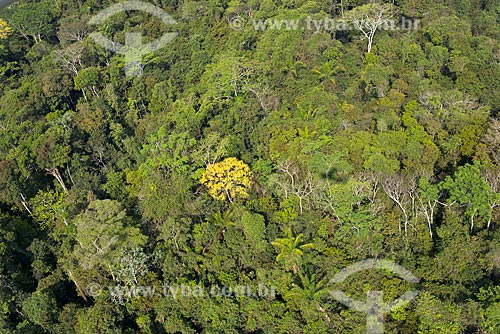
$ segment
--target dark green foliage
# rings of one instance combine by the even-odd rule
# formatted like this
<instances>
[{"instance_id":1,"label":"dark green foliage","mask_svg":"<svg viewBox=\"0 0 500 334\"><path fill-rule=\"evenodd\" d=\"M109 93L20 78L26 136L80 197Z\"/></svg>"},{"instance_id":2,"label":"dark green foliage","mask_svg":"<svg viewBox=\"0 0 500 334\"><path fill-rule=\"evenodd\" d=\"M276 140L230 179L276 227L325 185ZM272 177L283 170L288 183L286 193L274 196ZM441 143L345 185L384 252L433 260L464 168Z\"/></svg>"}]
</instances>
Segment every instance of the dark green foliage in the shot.
<instances>
[{"instance_id":1,"label":"dark green foliage","mask_svg":"<svg viewBox=\"0 0 500 334\"><path fill-rule=\"evenodd\" d=\"M421 294L409 305L393 309L384 318L385 332L404 334L424 333L497 334L500 330L500 118L500 6L496 0L387 1L388 15L399 23L420 20L416 30L377 29L369 51L360 29L345 30L327 29L321 20L347 18L382 7L366 0L198 1L159 0L149 2L169 13L179 24L167 27L155 16L135 11L114 15L98 26L88 26L90 18L118 1L84 0L77 1L21 0L0 12L14 32L0 43L0 334L22 334L311 333L366 333L366 316L334 300L329 293L334 287L329 280L346 266L368 258L387 259L403 266L421 279L414 287L386 271L362 271L337 287L363 301L368 291L383 290L387 301L413 288ZM215 201L200 180L207 167L232 157L249 165L253 176L248 196L234 201ZM164 48L144 57L141 77L126 77L125 58L96 44L88 34L96 31L121 44L128 32L142 32L146 43L170 31L179 35ZM269 289L264 296L165 296L169 288L239 286ZM151 295L133 293L130 289L147 286L157 289ZM267 29L254 28L267 20ZM128 288L120 293L108 286Z\"/></svg>"}]
</instances>

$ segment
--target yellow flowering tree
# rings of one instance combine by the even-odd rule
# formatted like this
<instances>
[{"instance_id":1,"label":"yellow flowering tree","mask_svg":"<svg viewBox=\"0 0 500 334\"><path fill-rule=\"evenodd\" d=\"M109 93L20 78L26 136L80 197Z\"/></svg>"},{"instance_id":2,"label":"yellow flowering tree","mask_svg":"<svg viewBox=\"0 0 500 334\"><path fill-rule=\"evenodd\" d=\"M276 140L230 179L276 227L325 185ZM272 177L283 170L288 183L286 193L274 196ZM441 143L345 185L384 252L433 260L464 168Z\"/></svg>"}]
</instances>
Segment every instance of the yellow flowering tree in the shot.
<instances>
[{"instance_id":1,"label":"yellow flowering tree","mask_svg":"<svg viewBox=\"0 0 500 334\"><path fill-rule=\"evenodd\" d=\"M217 200L227 200L232 203L235 198L244 198L248 197L248 193L252 183L252 173L248 165L241 161L235 158L227 158L221 162L208 165L200 180L208 189L210 195Z\"/></svg>"},{"instance_id":2,"label":"yellow flowering tree","mask_svg":"<svg viewBox=\"0 0 500 334\"><path fill-rule=\"evenodd\" d=\"M4 20L0 18L0 39L6 39L11 32L12 32L12 30Z\"/></svg>"}]
</instances>

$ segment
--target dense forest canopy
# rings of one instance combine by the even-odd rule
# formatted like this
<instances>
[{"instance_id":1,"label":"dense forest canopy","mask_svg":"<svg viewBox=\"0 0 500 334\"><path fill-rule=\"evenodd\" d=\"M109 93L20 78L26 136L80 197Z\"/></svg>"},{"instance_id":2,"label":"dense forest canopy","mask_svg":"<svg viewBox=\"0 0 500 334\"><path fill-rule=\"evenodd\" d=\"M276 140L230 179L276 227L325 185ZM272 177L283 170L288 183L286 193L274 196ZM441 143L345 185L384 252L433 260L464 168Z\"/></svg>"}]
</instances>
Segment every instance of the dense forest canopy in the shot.
<instances>
[{"instance_id":1,"label":"dense forest canopy","mask_svg":"<svg viewBox=\"0 0 500 334\"><path fill-rule=\"evenodd\" d=\"M97 25L88 25L92 17L119 1L97 0L21 0L0 11L0 334L312 333L366 333L366 314L344 305L328 293L338 289L363 302L369 291L383 291L387 303L410 290L419 290L418 296L406 305L396 305L383 318L385 333L495 334L500 332L500 2L496 0L394 0L389 2L361 0L199 0L156 0L147 2L169 14L177 23L168 25L155 15L135 10L118 13ZM174 31L176 37L163 48L144 55L133 76L126 74L126 57L96 44L92 32L124 45L128 36L142 35L144 44ZM330 280L344 268L366 259L384 259L405 268L420 280L412 283L387 270L364 270L337 284ZM199 290L241 286L261 292L253 295L198 295ZM137 288L156 287L156 293L148 294ZM349 28L340 29L331 22L346 22Z\"/></svg>"}]
</instances>

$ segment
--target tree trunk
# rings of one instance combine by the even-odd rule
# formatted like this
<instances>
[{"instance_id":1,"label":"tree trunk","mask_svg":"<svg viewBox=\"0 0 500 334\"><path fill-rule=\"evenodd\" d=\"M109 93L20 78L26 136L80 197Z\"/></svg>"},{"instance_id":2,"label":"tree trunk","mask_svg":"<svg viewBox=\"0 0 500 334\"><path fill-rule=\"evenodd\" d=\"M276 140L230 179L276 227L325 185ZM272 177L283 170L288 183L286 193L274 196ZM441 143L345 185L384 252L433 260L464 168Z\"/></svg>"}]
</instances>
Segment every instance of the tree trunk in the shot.
<instances>
[{"instance_id":1,"label":"tree trunk","mask_svg":"<svg viewBox=\"0 0 500 334\"><path fill-rule=\"evenodd\" d=\"M84 290L81 288L70 270L68 270L68 275L71 280L72 280L76 287L79 293L83 299L87 302L87 298Z\"/></svg>"},{"instance_id":2,"label":"tree trunk","mask_svg":"<svg viewBox=\"0 0 500 334\"><path fill-rule=\"evenodd\" d=\"M22 193L20 194L21 198L21 203L23 206L27 211L31 216L32 214L32 213L27 205L27 202L23 194Z\"/></svg>"},{"instance_id":3,"label":"tree trunk","mask_svg":"<svg viewBox=\"0 0 500 334\"><path fill-rule=\"evenodd\" d=\"M44 170L50 175L54 176L61 186L66 194L68 194L68 190L60 173L59 172L58 168L48 168Z\"/></svg>"}]
</instances>

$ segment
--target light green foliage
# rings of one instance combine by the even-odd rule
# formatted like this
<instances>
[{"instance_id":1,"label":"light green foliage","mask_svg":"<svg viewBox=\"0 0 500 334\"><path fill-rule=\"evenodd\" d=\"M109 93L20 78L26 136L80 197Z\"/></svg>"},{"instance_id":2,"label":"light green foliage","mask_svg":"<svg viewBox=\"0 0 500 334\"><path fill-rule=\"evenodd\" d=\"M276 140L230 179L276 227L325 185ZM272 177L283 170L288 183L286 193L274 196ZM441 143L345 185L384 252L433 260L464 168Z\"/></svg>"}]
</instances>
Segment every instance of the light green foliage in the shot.
<instances>
[{"instance_id":1,"label":"light green foliage","mask_svg":"<svg viewBox=\"0 0 500 334\"><path fill-rule=\"evenodd\" d=\"M76 226L76 233L75 238L77 242L73 254L83 268L89 270L95 267L101 267L106 270L112 275L114 274L113 263L119 259L121 254L127 247L140 246L145 243L146 238L137 227L133 227L132 220L127 216L126 212L118 202L109 200L103 200L101 201L93 201L83 213L75 217L73 224Z\"/></svg>"},{"instance_id":2,"label":"light green foliage","mask_svg":"<svg viewBox=\"0 0 500 334\"><path fill-rule=\"evenodd\" d=\"M435 215L437 211L439 200L441 195L440 190L438 185L431 184L426 177L423 177L419 180L417 192L418 206L419 213L423 215L427 221L429 232L431 239L433 236L432 226L434 223Z\"/></svg>"},{"instance_id":3,"label":"light green foliage","mask_svg":"<svg viewBox=\"0 0 500 334\"><path fill-rule=\"evenodd\" d=\"M250 78L253 73L251 66L247 65L245 59L239 58L232 55L221 55L219 62L217 62L212 66L208 66L207 70L202 78L203 81L209 84L207 88L206 96L215 102L222 100L232 99L245 92L250 81Z\"/></svg>"},{"instance_id":4,"label":"light green foliage","mask_svg":"<svg viewBox=\"0 0 500 334\"><path fill-rule=\"evenodd\" d=\"M461 334L463 329L460 323L461 313L460 309L455 305L441 301L433 295L426 293L422 293L418 298L419 302L416 311L420 318L420 325L417 333L422 334L426 333L433 334L443 333L450 334Z\"/></svg>"},{"instance_id":5,"label":"light green foliage","mask_svg":"<svg viewBox=\"0 0 500 334\"><path fill-rule=\"evenodd\" d=\"M148 168L154 170L163 169L166 173L173 172L186 172L188 167L189 158L188 156L196 142L194 138L190 138L187 133L177 134L173 135L169 134L167 128L162 125L156 134L151 135L148 139L148 143L142 148L141 153L145 160L144 168Z\"/></svg>"},{"instance_id":6,"label":"light green foliage","mask_svg":"<svg viewBox=\"0 0 500 334\"><path fill-rule=\"evenodd\" d=\"M499 310L500 302L500 289L498 286L494 286L487 289L481 287L478 294L478 299L483 302L487 303L487 307L481 313L481 321L483 327L487 333L494 333L499 330L500 326L500 315Z\"/></svg>"},{"instance_id":7,"label":"light green foliage","mask_svg":"<svg viewBox=\"0 0 500 334\"><path fill-rule=\"evenodd\" d=\"M241 223L245 237L252 246L257 251L263 251L266 247L264 238L265 236L266 228L264 219L265 218L258 214L252 214L246 211L241 218Z\"/></svg>"},{"instance_id":8,"label":"light green foliage","mask_svg":"<svg viewBox=\"0 0 500 334\"><path fill-rule=\"evenodd\" d=\"M330 298L328 280L345 267L367 258L386 259L402 265L420 278L418 299L384 317L386 333L499 333L498 286L500 275L500 124L497 118L500 106L500 7L495 0L426 0L370 1L366 0L194 1L157 0L149 2L177 20L177 25L164 24L157 16L132 10L110 16L101 25L89 26L87 21L117 1L80 1L18 0L0 11L0 334L290 333L295 334L366 333L366 316ZM124 57L98 45L88 35L98 31L116 43L123 43L127 32L141 33L145 44L170 31L179 34L168 46L144 57L142 75L126 78ZM242 286L276 288L273 296L180 298L162 297L162 286ZM368 290L382 290L388 302L411 288L401 279L371 270L352 276L344 290L363 301ZM107 285L155 286L156 296L111 297ZM103 287L101 296L94 296L88 286L97 282Z\"/></svg>"},{"instance_id":9,"label":"light green foliage","mask_svg":"<svg viewBox=\"0 0 500 334\"><path fill-rule=\"evenodd\" d=\"M451 205L455 204L464 207L464 211L467 217L469 217L471 225L471 231L474 227L475 221L479 218L481 223L480 228L491 219L492 211L491 201L494 199L490 195L490 185L485 181L480 172L480 165L476 163L473 165L468 164L462 167L459 167L452 177L447 177L444 186L450 193L450 197L448 201Z\"/></svg>"},{"instance_id":10,"label":"light green foliage","mask_svg":"<svg viewBox=\"0 0 500 334\"><path fill-rule=\"evenodd\" d=\"M55 317L57 313L57 305L54 297L48 293L43 291L37 291L25 300L23 301L22 308L28 318L34 323L41 326L46 330L49 330L53 323Z\"/></svg>"},{"instance_id":11,"label":"light green foliage","mask_svg":"<svg viewBox=\"0 0 500 334\"><path fill-rule=\"evenodd\" d=\"M108 300L109 296L103 296L98 299L95 305L89 308L83 309L80 310L77 315L77 322L75 328L75 333L80 334L94 334L98 333L107 334L116 334L123 333L122 327L120 329L119 322L123 319L123 315L117 307Z\"/></svg>"},{"instance_id":12,"label":"light green foliage","mask_svg":"<svg viewBox=\"0 0 500 334\"><path fill-rule=\"evenodd\" d=\"M12 27L17 30L27 39L31 37L36 44L46 38L51 38L55 32L55 27L53 23L56 19L59 11L59 6L54 6L52 2L46 0L36 3L30 2L26 2L10 7L7 11L9 18L9 22Z\"/></svg>"},{"instance_id":13,"label":"light green foliage","mask_svg":"<svg viewBox=\"0 0 500 334\"><path fill-rule=\"evenodd\" d=\"M378 97L383 98L386 94L389 86L390 78L394 71L391 66L383 66L374 54L369 54L365 59L365 63L361 73L361 78L366 85L365 89L367 92L374 91Z\"/></svg>"},{"instance_id":14,"label":"light green foliage","mask_svg":"<svg viewBox=\"0 0 500 334\"><path fill-rule=\"evenodd\" d=\"M66 197L64 193L51 190L47 192L40 191L37 195L30 200L30 205L32 208L32 213L34 217L43 229L53 229L57 227L61 227L68 224L69 213L65 201Z\"/></svg>"},{"instance_id":15,"label":"light green foliage","mask_svg":"<svg viewBox=\"0 0 500 334\"><path fill-rule=\"evenodd\" d=\"M369 147L365 147L365 160L364 167L377 173L392 174L400 170L400 163L399 158L404 151L408 149L407 142L408 139L407 134L402 131L393 131L389 132L385 132L378 135L375 139L373 145Z\"/></svg>"},{"instance_id":16,"label":"light green foliage","mask_svg":"<svg viewBox=\"0 0 500 334\"><path fill-rule=\"evenodd\" d=\"M87 67L89 68L82 69L74 79L74 85L75 89L84 90L89 90L94 97L99 97L98 93L97 88L102 81L101 72L98 68L94 67ZM87 99L86 95L85 96Z\"/></svg>"},{"instance_id":17,"label":"light green foliage","mask_svg":"<svg viewBox=\"0 0 500 334\"><path fill-rule=\"evenodd\" d=\"M194 163L200 165L204 164L206 168L209 164L214 164L222 158L227 155L228 151L229 142L229 138L222 138L220 133L216 132L208 134L199 144L196 149L191 156Z\"/></svg>"},{"instance_id":18,"label":"light green foliage","mask_svg":"<svg viewBox=\"0 0 500 334\"><path fill-rule=\"evenodd\" d=\"M279 253L276 258L277 261L284 263L285 269L290 270L295 274L299 272L302 262L302 257L305 250L312 249L315 247L312 243L302 243L303 235L304 234L300 234L294 237L291 235L285 238L279 238L272 242L272 245L279 249Z\"/></svg>"}]
</instances>

